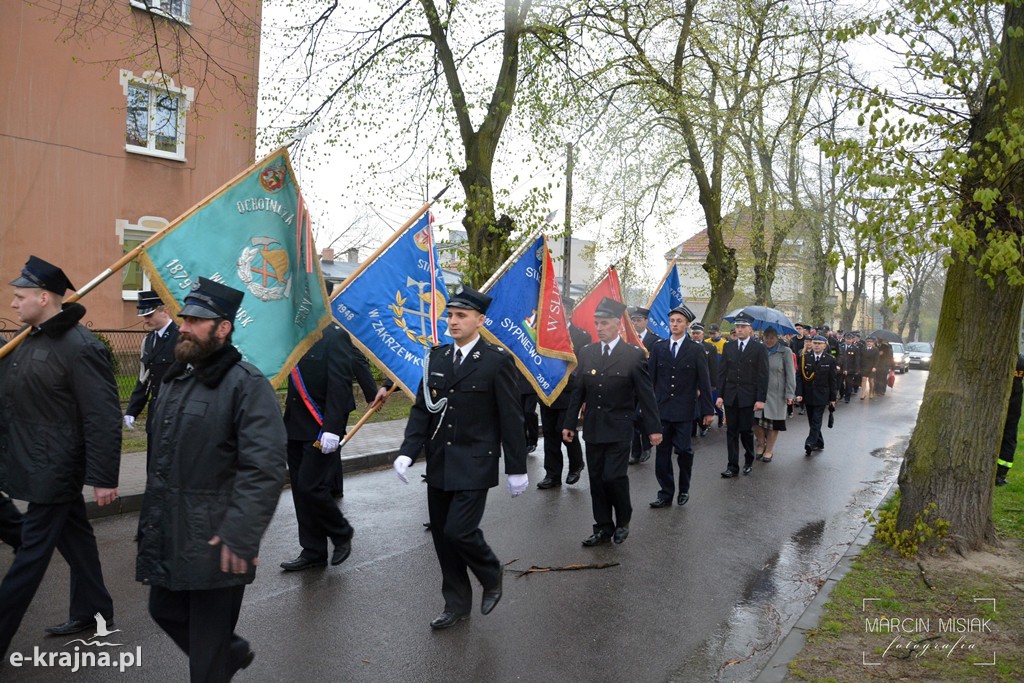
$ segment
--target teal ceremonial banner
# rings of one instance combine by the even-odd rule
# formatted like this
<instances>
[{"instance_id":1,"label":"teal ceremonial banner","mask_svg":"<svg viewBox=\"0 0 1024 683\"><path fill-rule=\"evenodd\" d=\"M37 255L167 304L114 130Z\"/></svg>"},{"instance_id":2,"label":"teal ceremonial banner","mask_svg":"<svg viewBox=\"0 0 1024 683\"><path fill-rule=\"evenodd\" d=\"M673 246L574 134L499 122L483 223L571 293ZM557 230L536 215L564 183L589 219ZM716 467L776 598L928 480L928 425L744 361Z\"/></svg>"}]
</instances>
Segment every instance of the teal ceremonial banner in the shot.
<instances>
[{"instance_id":1,"label":"teal ceremonial banner","mask_svg":"<svg viewBox=\"0 0 1024 683\"><path fill-rule=\"evenodd\" d=\"M246 293L234 322L233 342L246 359L262 371L275 387L283 385L292 367L318 339L331 318L310 227L310 221L286 149L282 148L247 169L180 217L147 245L138 259L171 313L176 315L200 275Z\"/></svg>"}]
</instances>

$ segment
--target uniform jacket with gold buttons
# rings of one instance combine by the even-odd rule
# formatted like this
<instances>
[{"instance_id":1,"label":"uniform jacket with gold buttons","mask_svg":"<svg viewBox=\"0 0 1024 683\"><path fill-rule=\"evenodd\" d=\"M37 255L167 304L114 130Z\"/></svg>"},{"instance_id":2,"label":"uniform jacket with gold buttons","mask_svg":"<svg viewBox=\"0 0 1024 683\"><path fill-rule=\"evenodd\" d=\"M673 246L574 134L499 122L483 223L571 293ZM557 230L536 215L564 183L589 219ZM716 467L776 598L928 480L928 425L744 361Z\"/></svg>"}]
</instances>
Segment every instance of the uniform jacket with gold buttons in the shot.
<instances>
[{"instance_id":1,"label":"uniform jacket with gold buttons","mask_svg":"<svg viewBox=\"0 0 1024 683\"><path fill-rule=\"evenodd\" d=\"M643 350L620 339L611 352L607 362L602 357L602 342L596 342L584 348L579 354L577 382L568 408L563 428L575 431L581 407L586 406L583 427L583 438L589 443L611 443L631 441L633 437L634 421L639 420L643 434L661 433L661 422L647 365L646 355Z\"/></svg>"},{"instance_id":2,"label":"uniform jacket with gold buttons","mask_svg":"<svg viewBox=\"0 0 1024 683\"><path fill-rule=\"evenodd\" d=\"M674 358L671 351L672 340L662 340L653 346L648 365L661 419L666 422L691 422L696 415L714 415L714 408L711 402L711 385L707 357L703 346L684 335Z\"/></svg>"},{"instance_id":3,"label":"uniform jacket with gold buttons","mask_svg":"<svg viewBox=\"0 0 1024 683\"><path fill-rule=\"evenodd\" d=\"M427 386L433 401L448 399L445 408L436 414L427 410L422 381L418 388L416 401L411 411L400 453L415 461L422 449L426 454L426 480L428 484L446 491L486 489L498 485L498 459L504 449L506 474L525 474L527 452L522 407L516 378L519 373L510 355L499 347L478 339L456 375L453 367L455 347L451 344L436 347L430 351Z\"/></svg>"}]
</instances>

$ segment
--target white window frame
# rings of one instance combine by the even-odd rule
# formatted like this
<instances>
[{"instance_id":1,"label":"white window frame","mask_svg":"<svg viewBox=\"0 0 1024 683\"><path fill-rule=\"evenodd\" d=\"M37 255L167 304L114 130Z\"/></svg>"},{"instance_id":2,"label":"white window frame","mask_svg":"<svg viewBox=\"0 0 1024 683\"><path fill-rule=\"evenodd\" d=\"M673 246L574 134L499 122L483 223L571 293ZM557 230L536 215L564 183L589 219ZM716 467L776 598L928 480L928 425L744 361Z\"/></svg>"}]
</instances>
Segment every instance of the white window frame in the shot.
<instances>
[{"instance_id":1,"label":"white window frame","mask_svg":"<svg viewBox=\"0 0 1024 683\"><path fill-rule=\"evenodd\" d=\"M190 26L190 13L192 0L180 0L183 12L179 15L165 8L172 6L172 0L129 0L132 7L175 20Z\"/></svg>"},{"instance_id":2,"label":"white window frame","mask_svg":"<svg viewBox=\"0 0 1024 683\"><path fill-rule=\"evenodd\" d=\"M140 87L155 93L169 93L178 97L177 125L177 139L176 150L172 152L157 149L152 146L155 138L150 125L148 146L133 145L126 141L125 148L126 152L180 161L187 161L185 156L186 140L186 126L187 112L194 100L194 88L176 86L172 78L155 71L146 71L139 77L130 71L122 69L119 78L126 104L126 118L130 86ZM156 118L150 108L149 119L150 124Z\"/></svg>"},{"instance_id":3,"label":"white window frame","mask_svg":"<svg viewBox=\"0 0 1024 683\"><path fill-rule=\"evenodd\" d=\"M123 248L125 240L144 240L156 233L168 224L168 220L162 217L152 216L141 216L136 223L132 223L126 219L115 219L115 232L118 238L119 245ZM122 301L138 301L138 289L122 289ZM147 274L142 269L143 281L140 290L151 290L152 286Z\"/></svg>"}]
</instances>

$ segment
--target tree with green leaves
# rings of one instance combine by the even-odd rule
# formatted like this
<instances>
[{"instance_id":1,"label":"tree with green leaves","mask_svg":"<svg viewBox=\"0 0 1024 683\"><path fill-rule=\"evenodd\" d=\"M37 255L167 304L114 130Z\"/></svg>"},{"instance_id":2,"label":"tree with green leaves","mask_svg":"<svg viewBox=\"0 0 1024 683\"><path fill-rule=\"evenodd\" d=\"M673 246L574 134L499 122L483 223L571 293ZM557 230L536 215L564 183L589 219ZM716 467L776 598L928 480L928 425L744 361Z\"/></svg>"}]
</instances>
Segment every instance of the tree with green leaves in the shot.
<instances>
[{"instance_id":1,"label":"tree with green leaves","mask_svg":"<svg viewBox=\"0 0 1024 683\"><path fill-rule=\"evenodd\" d=\"M979 0L898 0L885 15L858 23L852 34L885 36L881 44L903 59L905 80L896 91L877 85L857 92L868 138L849 140L834 150L858 167L862 190L878 189L880 197L866 206L867 223L879 238L899 246L895 254L948 248L946 282L931 368L918 417L899 476L901 502L897 523L901 530L910 529L932 502L937 506L936 514L948 521L956 547L974 549L994 539L991 517L994 468L1019 341L1021 308L1024 301L1021 240L1024 179L1024 3L1020 0L1000 4ZM967 324L987 330L984 345L961 333Z\"/></svg>"},{"instance_id":2,"label":"tree with green leaves","mask_svg":"<svg viewBox=\"0 0 1024 683\"><path fill-rule=\"evenodd\" d=\"M502 153L509 153L507 137L524 84L536 94L550 75L543 70L554 62L528 58L546 55L550 50L565 51L553 22L558 10L543 11L544 19L534 13L532 0L505 0L500 10L493 3L422 0L405 0L397 4L378 2L340 7L338 2L309 3L303 16L283 35L295 63L276 66L281 75L300 72L301 78L282 79L270 95L275 101L280 140L287 141L312 130L327 131L321 142L312 142L308 148L329 158L347 149L361 158L369 176L394 170L412 159L420 163L428 151L434 161L431 176L444 183L456 175L463 193L452 206L463 211L468 248L462 274L467 282L480 286L511 253L510 239L516 231L541 224L548 187L539 187L529 200L508 201L509 192L495 185L496 166ZM390 141L386 153L373 155L358 147L359 138L384 137ZM539 122L519 120L513 133L524 134ZM525 164L535 164L546 149L527 150ZM511 171L501 181L515 186L523 182ZM561 149L558 140L549 149Z\"/></svg>"}]
</instances>

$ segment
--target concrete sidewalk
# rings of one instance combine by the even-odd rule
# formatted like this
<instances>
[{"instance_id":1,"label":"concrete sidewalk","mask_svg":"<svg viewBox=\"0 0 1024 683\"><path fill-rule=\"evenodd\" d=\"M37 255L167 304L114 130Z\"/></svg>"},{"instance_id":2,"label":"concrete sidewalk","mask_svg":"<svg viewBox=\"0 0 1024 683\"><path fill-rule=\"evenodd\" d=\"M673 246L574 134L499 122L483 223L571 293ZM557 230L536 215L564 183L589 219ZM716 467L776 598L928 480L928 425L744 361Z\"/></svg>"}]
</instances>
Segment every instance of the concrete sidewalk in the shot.
<instances>
[{"instance_id":1,"label":"concrete sidewalk","mask_svg":"<svg viewBox=\"0 0 1024 683\"><path fill-rule=\"evenodd\" d=\"M397 453L403 439L406 419L365 424L342 449L343 472L348 473L391 464ZM83 490L89 518L96 518L140 510L146 479L146 453L140 452L123 454L121 459L119 483L119 499L115 504L102 507L95 505L92 486L88 486Z\"/></svg>"}]
</instances>

